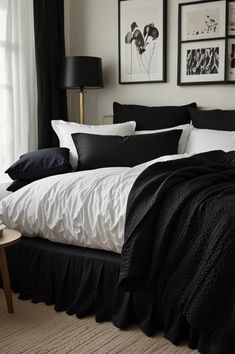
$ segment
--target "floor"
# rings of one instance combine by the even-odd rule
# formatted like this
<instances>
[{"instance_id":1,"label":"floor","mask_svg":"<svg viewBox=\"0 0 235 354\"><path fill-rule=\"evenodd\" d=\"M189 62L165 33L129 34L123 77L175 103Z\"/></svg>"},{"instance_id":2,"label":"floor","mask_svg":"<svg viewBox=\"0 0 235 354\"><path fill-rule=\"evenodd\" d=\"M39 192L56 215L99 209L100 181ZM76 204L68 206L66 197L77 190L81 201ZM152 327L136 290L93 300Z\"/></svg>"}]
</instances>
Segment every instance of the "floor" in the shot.
<instances>
[{"instance_id":1,"label":"floor","mask_svg":"<svg viewBox=\"0 0 235 354\"><path fill-rule=\"evenodd\" d=\"M96 323L93 316L83 319L79 319L75 316L68 316L65 312L57 313L54 311L53 306L48 306L44 304L33 304L29 301L18 300L17 295L13 295L13 299L15 311L15 314L8 314L6 308L4 295L2 290L0 290L0 354L44 354L48 353L59 354L75 353L84 354L103 354L110 353L115 354L119 353L126 354L148 354L152 353L165 354L197 354L197 351L192 351L184 345L178 346L174 346L169 342L159 333L150 338L145 335L136 327L132 327L125 331L117 329L110 322L100 324Z\"/></svg>"}]
</instances>

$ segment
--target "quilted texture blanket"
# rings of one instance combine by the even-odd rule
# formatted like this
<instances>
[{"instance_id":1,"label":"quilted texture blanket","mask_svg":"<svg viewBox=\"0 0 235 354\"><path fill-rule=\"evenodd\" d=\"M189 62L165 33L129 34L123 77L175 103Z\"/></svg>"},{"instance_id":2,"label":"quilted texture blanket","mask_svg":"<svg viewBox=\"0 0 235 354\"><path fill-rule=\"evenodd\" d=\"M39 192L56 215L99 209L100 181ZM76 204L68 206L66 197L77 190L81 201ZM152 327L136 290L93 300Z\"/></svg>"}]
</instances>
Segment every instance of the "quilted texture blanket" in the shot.
<instances>
[{"instance_id":1,"label":"quilted texture blanket","mask_svg":"<svg viewBox=\"0 0 235 354\"><path fill-rule=\"evenodd\" d=\"M168 309L169 315L171 310L182 313L190 325L206 335L219 338L222 344L221 351L207 351L213 353L233 353L223 345L223 341L229 343L227 348L231 348L235 351L233 340L235 328L234 311L235 306L234 293L235 271L235 152L224 153L222 150L193 156L191 158L154 164L143 171L134 184L129 196L127 211L125 231L125 240L122 252L122 258L120 274L120 284L126 291L137 291L143 288L154 292L156 300L164 309Z\"/></svg>"}]
</instances>

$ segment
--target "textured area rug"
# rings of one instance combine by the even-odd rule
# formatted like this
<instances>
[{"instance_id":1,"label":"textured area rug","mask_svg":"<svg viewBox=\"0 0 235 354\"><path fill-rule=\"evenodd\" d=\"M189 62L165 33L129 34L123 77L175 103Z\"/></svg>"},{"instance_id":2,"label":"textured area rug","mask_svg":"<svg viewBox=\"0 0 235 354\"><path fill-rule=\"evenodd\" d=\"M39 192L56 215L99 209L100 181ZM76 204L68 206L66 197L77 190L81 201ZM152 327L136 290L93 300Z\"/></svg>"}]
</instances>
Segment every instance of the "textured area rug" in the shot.
<instances>
[{"instance_id":1,"label":"textured area rug","mask_svg":"<svg viewBox=\"0 0 235 354\"><path fill-rule=\"evenodd\" d=\"M6 307L4 295L2 290L0 290L0 354L43 354L47 353L60 354L65 354L70 353L77 354L104 354L108 353L117 354L148 354L152 353L165 354L197 354L197 351L192 351L182 344L176 347L164 338L162 333L158 333L153 337L150 338L143 334L140 329L134 326L124 330L120 330L114 327L112 323L96 323L93 316L83 319L79 319L75 316L68 316L65 312L56 313L52 306L48 306L44 304L34 304L29 301L24 301L18 300L17 295L13 295L14 308L15 314L8 314Z\"/></svg>"}]
</instances>

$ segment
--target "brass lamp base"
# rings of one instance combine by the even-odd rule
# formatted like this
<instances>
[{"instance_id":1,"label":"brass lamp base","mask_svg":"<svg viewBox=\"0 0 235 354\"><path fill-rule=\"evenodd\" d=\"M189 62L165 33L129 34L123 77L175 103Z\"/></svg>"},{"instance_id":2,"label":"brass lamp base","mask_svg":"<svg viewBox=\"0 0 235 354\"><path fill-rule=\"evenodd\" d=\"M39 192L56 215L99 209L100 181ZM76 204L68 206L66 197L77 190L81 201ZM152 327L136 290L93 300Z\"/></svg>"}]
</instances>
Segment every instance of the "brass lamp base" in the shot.
<instances>
[{"instance_id":1,"label":"brass lamp base","mask_svg":"<svg viewBox=\"0 0 235 354\"><path fill-rule=\"evenodd\" d=\"M80 88L79 93L79 120L80 124L84 124L84 92L85 92L83 88Z\"/></svg>"}]
</instances>

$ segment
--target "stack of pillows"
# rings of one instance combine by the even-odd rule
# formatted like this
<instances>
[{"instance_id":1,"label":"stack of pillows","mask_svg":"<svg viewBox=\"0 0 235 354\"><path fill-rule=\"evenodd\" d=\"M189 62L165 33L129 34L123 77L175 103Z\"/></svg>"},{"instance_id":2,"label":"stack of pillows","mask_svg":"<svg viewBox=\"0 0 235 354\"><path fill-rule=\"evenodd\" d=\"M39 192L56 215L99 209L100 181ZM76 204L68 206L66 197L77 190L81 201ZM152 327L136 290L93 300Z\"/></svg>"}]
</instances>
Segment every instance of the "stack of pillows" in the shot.
<instances>
[{"instance_id":1,"label":"stack of pillows","mask_svg":"<svg viewBox=\"0 0 235 354\"><path fill-rule=\"evenodd\" d=\"M137 105L124 105L114 102L113 108L114 114L114 124L106 125L83 125L73 122L68 122L60 120L52 120L52 126L59 139L60 148L41 149L24 155L6 171L14 181L7 190L14 191L35 180L53 175L74 171L96 169L96 168L126 166L131 167L144 162L149 161L164 155L180 154L185 153L192 154L215 150L222 150L226 151L235 150L235 111L228 111L216 110L206 111L198 110L195 103L183 106L150 107Z\"/></svg>"}]
</instances>

